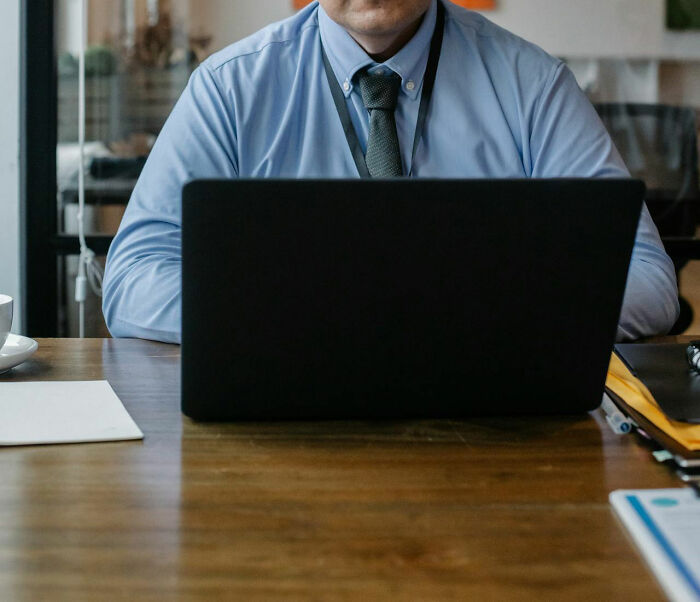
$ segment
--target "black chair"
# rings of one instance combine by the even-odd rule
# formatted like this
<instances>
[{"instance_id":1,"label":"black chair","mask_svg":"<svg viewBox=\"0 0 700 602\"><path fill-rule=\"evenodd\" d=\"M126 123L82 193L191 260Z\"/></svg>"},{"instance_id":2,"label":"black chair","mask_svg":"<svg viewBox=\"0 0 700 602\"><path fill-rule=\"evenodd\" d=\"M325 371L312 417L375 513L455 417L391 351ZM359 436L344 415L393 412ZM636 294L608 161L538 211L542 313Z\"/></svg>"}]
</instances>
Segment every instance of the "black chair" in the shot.
<instances>
[{"instance_id":1,"label":"black chair","mask_svg":"<svg viewBox=\"0 0 700 602\"><path fill-rule=\"evenodd\" d=\"M645 180L647 187L647 205L678 275L682 267L691 259L700 259L700 240L695 238L700 199L698 150L695 109L651 104L606 103L594 105L633 177ZM670 333L677 334L686 330L692 321L693 313L689 303L681 297L681 315Z\"/></svg>"}]
</instances>

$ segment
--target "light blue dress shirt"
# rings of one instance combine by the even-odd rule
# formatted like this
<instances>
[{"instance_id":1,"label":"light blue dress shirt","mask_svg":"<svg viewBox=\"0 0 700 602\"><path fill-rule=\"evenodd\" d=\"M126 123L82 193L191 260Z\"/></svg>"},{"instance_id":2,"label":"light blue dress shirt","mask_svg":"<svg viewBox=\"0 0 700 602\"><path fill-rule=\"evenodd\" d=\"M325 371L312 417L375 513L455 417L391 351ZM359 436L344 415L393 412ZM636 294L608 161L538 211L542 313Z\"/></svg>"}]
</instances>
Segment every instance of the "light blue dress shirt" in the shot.
<instances>
[{"instance_id":1,"label":"light blue dress shirt","mask_svg":"<svg viewBox=\"0 0 700 602\"><path fill-rule=\"evenodd\" d=\"M436 20L437 4L433 1L413 39L394 56L379 66L315 1L290 19L270 26L210 57L196 70L158 138L137 185L109 253L104 283L103 312L112 335L179 342L181 325L181 189L186 182L200 178L275 177L298 178L359 178L330 92L322 61L321 39L344 95L361 144L366 145L370 118L353 79L360 69L391 69L402 77L396 119L405 174L412 169L414 177L498 178L589 177L628 177L627 171L599 118L566 66L537 47L500 28L478 14L445 2L447 22L434 92L415 165L411 165L411 152L429 46ZM618 340L666 332L679 314L674 267L665 252L646 207L640 220L618 332Z\"/></svg>"}]
</instances>

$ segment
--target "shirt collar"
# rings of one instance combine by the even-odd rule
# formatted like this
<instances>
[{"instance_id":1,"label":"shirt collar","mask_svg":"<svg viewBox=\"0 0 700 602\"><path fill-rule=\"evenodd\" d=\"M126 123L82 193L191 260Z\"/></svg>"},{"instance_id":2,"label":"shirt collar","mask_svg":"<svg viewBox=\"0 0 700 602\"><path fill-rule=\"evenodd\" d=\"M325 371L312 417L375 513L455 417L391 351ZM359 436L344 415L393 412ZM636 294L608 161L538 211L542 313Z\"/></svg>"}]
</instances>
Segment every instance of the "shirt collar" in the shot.
<instances>
[{"instance_id":1,"label":"shirt collar","mask_svg":"<svg viewBox=\"0 0 700 602\"><path fill-rule=\"evenodd\" d=\"M353 79L358 71L367 67L373 72L385 67L397 73L402 79L401 91L414 100L419 93L428 59L430 45L437 18L437 0L432 1L419 28L412 38L397 54L380 64L374 61L349 34L343 27L332 20L319 4L318 17L321 40L337 79L346 97L350 95L353 89Z\"/></svg>"}]
</instances>

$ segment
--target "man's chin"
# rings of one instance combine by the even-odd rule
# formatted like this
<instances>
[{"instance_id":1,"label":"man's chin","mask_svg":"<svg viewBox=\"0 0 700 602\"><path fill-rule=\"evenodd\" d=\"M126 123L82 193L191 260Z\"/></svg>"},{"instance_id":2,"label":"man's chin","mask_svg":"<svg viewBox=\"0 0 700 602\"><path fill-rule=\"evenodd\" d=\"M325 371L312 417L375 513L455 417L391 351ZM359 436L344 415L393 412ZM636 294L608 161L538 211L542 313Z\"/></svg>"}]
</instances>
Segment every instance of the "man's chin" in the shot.
<instances>
[{"instance_id":1,"label":"man's chin","mask_svg":"<svg viewBox=\"0 0 700 602\"><path fill-rule=\"evenodd\" d=\"M401 32L406 27L397 27L396 21L391 19L363 19L351 24L348 28L353 32L364 36L381 38L393 36Z\"/></svg>"}]
</instances>

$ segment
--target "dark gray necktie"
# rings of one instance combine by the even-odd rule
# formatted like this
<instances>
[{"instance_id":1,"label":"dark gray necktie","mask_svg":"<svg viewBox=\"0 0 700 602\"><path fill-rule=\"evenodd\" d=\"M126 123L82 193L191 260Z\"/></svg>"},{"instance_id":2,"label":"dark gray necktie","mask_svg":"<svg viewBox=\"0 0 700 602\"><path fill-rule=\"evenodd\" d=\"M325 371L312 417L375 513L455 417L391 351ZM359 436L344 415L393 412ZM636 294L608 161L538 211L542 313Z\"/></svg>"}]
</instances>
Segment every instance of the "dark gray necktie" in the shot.
<instances>
[{"instance_id":1,"label":"dark gray necktie","mask_svg":"<svg viewBox=\"0 0 700 602\"><path fill-rule=\"evenodd\" d=\"M401 78L393 71L388 75L370 74L365 71L359 75L359 85L364 104L370 114L370 126L365 158L369 173L374 178L402 177L402 164L394 111L396 107L401 82Z\"/></svg>"}]
</instances>

